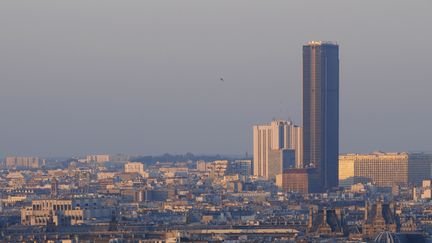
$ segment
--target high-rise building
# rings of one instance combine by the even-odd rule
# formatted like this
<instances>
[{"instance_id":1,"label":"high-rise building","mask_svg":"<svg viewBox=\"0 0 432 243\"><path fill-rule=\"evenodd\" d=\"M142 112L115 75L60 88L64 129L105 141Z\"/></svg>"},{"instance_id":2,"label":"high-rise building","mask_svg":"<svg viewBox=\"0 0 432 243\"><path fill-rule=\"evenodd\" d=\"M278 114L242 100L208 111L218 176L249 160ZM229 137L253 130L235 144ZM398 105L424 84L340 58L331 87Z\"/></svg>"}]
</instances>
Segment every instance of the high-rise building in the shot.
<instances>
[{"instance_id":1,"label":"high-rise building","mask_svg":"<svg viewBox=\"0 0 432 243\"><path fill-rule=\"evenodd\" d=\"M274 120L270 124L258 125L253 126L253 148L254 156L253 161L254 175L268 179L272 179L278 174L282 173L284 168L301 166L302 152L302 134L301 127L295 126L292 121Z\"/></svg>"},{"instance_id":2,"label":"high-rise building","mask_svg":"<svg viewBox=\"0 0 432 243\"><path fill-rule=\"evenodd\" d=\"M328 190L338 186L338 164L339 142L339 49L337 44L329 42L317 41L312 41L303 46L303 150L304 152L303 157L304 165L316 167L324 190Z\"/></svg>"},{"instance_id":3,"label":"high-rise building","mask_svg":"<svg viewBox=\"0 0 432 243\"><path fill-rule=\"evenodd\" d=\"M340 185L347 188L355 184L370 182L380 187L391 187L397 185L406 185L411 184L416 185L420 185L422 180L430 178L431 174L432 155L421 153L391 153L375 152L371 154L353 154L341 155L339 158L339 181Z\"/></svg>"},{"instance_id":4,"label":"high-rise building","mask_svg":"<svg viewBox=\"0 0 432 243\"><path fill-rule=\"evenodd\" d=\"M285 127L285 139L284 144L285 148L291 149L294 150L295 154L295 167L298 168L303 168L303 131L302 127L293 124L293 122L289 121L287 125Z\"/></svg>"}]
</instances>

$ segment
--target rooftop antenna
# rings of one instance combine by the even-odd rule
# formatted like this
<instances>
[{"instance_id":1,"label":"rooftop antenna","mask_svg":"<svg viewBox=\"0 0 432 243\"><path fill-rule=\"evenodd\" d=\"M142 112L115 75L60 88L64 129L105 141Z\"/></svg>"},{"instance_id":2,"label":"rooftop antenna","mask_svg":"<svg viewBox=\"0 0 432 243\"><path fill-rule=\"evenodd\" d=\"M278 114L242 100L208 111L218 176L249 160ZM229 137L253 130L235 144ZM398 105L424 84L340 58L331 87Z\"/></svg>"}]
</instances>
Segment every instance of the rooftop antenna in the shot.
<instances>
[{"instance_id":1,"label":"rooftop antenna","mask_svg":"<svg viewBox=\"0 0 432 243\"><path fill-rule=\"evenodd\" d=\"M281 99L279 102L279 113L280 113L279 115L282 119L283 115L283 103Z\"/></svg>"}]
</instances>

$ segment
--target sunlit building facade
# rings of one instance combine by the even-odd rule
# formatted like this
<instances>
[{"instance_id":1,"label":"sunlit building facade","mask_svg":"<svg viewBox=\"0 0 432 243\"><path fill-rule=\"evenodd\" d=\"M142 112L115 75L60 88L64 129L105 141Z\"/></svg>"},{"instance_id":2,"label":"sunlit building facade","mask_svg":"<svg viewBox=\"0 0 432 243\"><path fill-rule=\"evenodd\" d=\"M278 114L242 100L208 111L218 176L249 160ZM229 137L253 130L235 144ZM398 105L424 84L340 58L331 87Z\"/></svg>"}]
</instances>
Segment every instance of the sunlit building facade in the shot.
<instances>
[{"instance_id":1,"label":"sunlit building facade","mask_svg":"<svg viewBox=\"0 0 432 243\"><path fill-rule=\"evenodd\" d=\"M339 156L339 185L345 187L349 187L354 184L371 182L380 187L391 187L395 185L406 185L410 184L415 185L420 185L423 180L429 178L431 175L431 169L432 155L421 153L391 153L376 152L369 154L349 154Z\"/></svg>"},{"instance_id":2,"label":"sunlit building facade","mask_svg":"<svg viewBox=\"0 0 432 243\"><path fill-rule=\"evenodd\" d=\"M276 185L284 191L287 192L296 192L305 194L306 193L312 193L319 192L320 190L319 178L315 168L308 168L306 169L289 169L285 170L282 174L277 175L276 180Z\"/></svg>"},{"instance_id":3,"label":"sunlit building facade","mask_svg":"<svg viewBox=\"0 0 432 243\"><path fill-rule=\"evenodd\" d=\"M44 225L53 224L57 226L66 226L83 224L85 221L100 220L110 220L116 208L111 207L107 207L100 199L48 199L32 200L31 206L23 207L21 210L21 224L24 225L40 226Z\"/></svg>"},{"instance_id":4,"label":"sunlit building facade","mask_svg":"<svg viewBox=\"0 0 432 243\"><path fill-rule=\"evenodd\" d=\"M100 154L96 155L87 155L86 157L86 161L89 162L94 162L101 163L110 161L110 155L106 154Z\"/></svg>"},{"instance_id":5,"label":"sunlit building facade","mask_svg":"<svg viewBox=\"0 0 432 243\"><path fill-rule=\"evenodd\" d=\"M10 156L5 158L5 162L6 168L11 169L32 169L38 168L42 165L41 161L38 157L26 156Z\"/></svg>"},{"instance_id":6,"label":"sunlit building facade","mask_svg":"<svg viewBox=\"0 0 432 243\"><path fill-rule=\"evenodd\" d=\"M127 173L137 173L145 177L148 177L148 173L144 170L144 164L139 162L129 162L124 165L124 172Z\"/></svg>"},{"instance_id":7,"label":"sunlit building facade","mask_svg":"<svg viewBox=\"0 0 432 243\"><path fill-rule=\"evenodd\" d=\"M295 167L302 165L302 128L295 125L290 121L274 120L269 124L257 125L253 126L253 150L254 156L253 161L254 175L267 179L271 179L282 172L284 168Z\"/></svg>"}]
</instances>

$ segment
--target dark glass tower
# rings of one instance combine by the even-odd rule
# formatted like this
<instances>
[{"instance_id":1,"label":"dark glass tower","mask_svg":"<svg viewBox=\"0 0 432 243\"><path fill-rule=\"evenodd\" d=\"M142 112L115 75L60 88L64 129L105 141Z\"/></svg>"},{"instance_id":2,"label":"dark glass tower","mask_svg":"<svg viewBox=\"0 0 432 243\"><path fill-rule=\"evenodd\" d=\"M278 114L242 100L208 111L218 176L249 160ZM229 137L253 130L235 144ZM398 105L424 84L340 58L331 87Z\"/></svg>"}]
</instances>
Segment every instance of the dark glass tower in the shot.
<instances>
[{"instance_id":1,"label":"dark glass tower","mask_svg":"<svg viewBox=\"0 0 432 243\"><path fill-rule=\"evenodd\" d=\"M338 165L339 143L339 50L338 45L330 42L313 41L303 46L303 125L304 153L303 160L305 166L312 164L317 170L321 184L323 190L328 190L338 186Z\"/></svg>"}]
</instances>

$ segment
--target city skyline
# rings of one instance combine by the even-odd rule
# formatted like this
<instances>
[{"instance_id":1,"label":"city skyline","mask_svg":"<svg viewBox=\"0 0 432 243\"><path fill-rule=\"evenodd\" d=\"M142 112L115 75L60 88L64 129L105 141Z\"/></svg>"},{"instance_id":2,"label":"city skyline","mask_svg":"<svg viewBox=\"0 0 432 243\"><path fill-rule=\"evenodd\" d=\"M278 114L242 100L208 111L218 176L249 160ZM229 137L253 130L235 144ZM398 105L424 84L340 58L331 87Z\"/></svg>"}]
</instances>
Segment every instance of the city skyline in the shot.
<instances>
[{"instance_id":1,"label":"city skyline","mask_svg":"<svg viewBox=\"0 0 432 243\"><path fill-rule=\"evenodd\" d=\"M427 30L432 22L432 1L417 2L328 0L324 1L283 1L229 0L135 1L85 0L63 1L42 0L27 2L2 0L0 6L0 242L45 242L50 243L107 242L356 242L432 242L432 154L429 104L432 72L430 65L432 32Z\"/></svg>"},{"instance_id":2,"label":"city skyline","mask_svg":"<svg viewBox=\"0 0 432 243\"><path fill-rule=\"evenodd\" d=\"M167 152L176 154L190 152L197 154L252 154L251 125L267 122L273 118L290 119L301 125L301 51L298 47L311 39L337 40L345 52L340 56L344 63L341 75L341 113L340 152L401 151L431 151L429 143L432 134L428 124L432 117L426 111L431 100L427 91L429 87L428 49L405 48L409 46L426 46L432 38L431 33L417 30L432 20L427 10L430 3L417 4L386 2L374 3L373 8L367 2L351 3L336 1L338 8L329 8L325 3L316 3L317 7L311 10L307 3L268 3L248 2L251 11L244 11L244 4L225 1L208 5L194 2L178 3L171 9L160 3L107 3L102 10L98 4L84 5L78 2L61 5L30 3L26 9L16 2L1 1L0 25L6 34L1 50L4 54L1 63L0 112L2 116L0 150L1 155L27 155L50 156L97 153L160 154ZM389 3L394 8L383 18L382 11L387 12Z\"/></svg>"}]
</instances>

